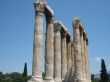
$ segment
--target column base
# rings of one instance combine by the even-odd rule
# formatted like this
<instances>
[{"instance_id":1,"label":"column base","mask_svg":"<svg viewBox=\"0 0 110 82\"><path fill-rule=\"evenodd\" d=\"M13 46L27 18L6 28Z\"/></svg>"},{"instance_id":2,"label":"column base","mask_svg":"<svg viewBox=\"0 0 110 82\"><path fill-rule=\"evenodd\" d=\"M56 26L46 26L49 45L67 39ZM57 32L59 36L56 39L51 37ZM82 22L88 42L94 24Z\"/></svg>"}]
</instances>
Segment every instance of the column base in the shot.
<instances>
[{"instance_id":1,"label":"column base","mask_svg":"<svg viewBox=\"0 0 110 82\"><path fill-rule=\"evenodd\" d=\"M61 78L55 78L55 80L54 78L55 82L62 82Z\"/></svg>"},{"instance_id":2,"label":"column base","mask_svg":"<svg viewBox=\"0 0 110 82\"><path fill-rule=\"evenodd\" d=\"M92 82L90 79L89 82Z\"/></svg>"},{"instance_id":3,"label":"column base","mask_svg":"<svg viewBox=\"0 0 110 82\"><path fill-rule=\"evenodd\" d=\"M42 78L43 77L38 77L32 76L30 80L27 81L30 82L44 82Z\"/></svg>"},{"instance_id":4,"label":"column base","mask_svg":"<svg viewBox=\"0 0 110 82\"><path fill-rule=\"evenodd\" d=\"M75 81L73 82L87 82L87 80L85 79L75 79Z\"/></svg>"},{"instance_id":5,"label":"column base","mask_svg":"<svg viewBox=\"0 0 110 82\"><path fill-rule=\"evenodd\" d=\"M83 79L83 82L89 82L85 79Z\"/></svg>"},{"instance_id":6,"label":"column base","mask_svg":"<svg viewBox=\"0 0 110 82\"><path fill-rule=\"evenodd\" d=\"M62 82L66 82L66 80L62 79Z\"/></svg>"},{"instance_id":7,"label":"column base","mask_svg":"<svg viewBox=\"0 0 110 82\"><path fill-rule=\"evenodd\" d=\"M87 82L91 82L91 80L87 80Z\"/></svg>"},{"instance_id":8,"label":"column base","mask_svg":"<svg viewBox=\"0 0 110 82\"><path fill-rule=\"evenodd\" d=\"M45 77L45 80L43 81L48 82L54 82L54 79L51 77Z\"/></svg>"},{"instance_id":9,"label":"column base","mask_svg":"<svg viewBox=\"0 0 110 82\"><path fill-rule=\"evenodd\" d=\"M68 80L66 79L62 79L62 81L60 82L68 82ZM71 82L72 82L72 81L71 80Z\"/></svg>"}]
</instances>

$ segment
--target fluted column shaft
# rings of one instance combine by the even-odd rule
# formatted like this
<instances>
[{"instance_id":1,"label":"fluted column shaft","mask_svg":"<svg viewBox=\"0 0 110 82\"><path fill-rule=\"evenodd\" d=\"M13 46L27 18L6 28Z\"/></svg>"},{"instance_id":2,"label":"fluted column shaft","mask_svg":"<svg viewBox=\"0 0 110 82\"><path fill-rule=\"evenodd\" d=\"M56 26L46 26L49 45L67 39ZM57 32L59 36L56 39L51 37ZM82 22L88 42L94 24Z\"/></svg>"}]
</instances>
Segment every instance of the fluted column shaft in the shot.
<instances>
[{"instance_id":1,"label":"fluted column shaft","mask_svg":"<svg viewBox=\"0 0 110 82\"><path fill-rule=\"evenodd\" d=\"M75 70L74 61L74 45L72 40L71 47L71 52L72 58L71 56L72 60L72 81L74 81L74 74Z\"/></svg>"},{"instance_id":2,"label":"fluted column shaft","mask_svg":"<svg viewBox=\"0 0 110 82\"><path fill-rule=\"evenodd\" d=\"M53 69L54 65L54 47L53 43L54 39L54 29L53 22L52 18L51 18L47 25L46 39L46 54L45 59L46 57L45 61L46 60L45 64L46 68L45 66L46 78L44 79L49 80L53 80L54 69L53 71L54 67Z\"/></svg>"},{"instance_id":3,"label":"fluted column shaft","mask_svg":"<svg viewBox=\"0 0 110 82\"><path fill-rule=\"evenodd\" d=\"M81 48L80 35L80 31L79 26L74 26L74 34L75 48L75 78L76 76L75 81L78 82L82 82L82 63L81 52Z\"/></svg>"},{"instance_id":4,"label":"fluted column shaft","mask_svg":"<svg viewBox=\"0 0 110 82\"><path fill-rule=\"evenodd\" d=\"M84 35L82 30L81 33L81 49L82 61L82 65L83 63L82 68L82 74L84 82L86 79L86 70L85 69L86 65L85 56L84 51L85 53L84 48L84 36L83 38Z\"/></svg>"},{"instance_id":5,"label":"fluted column shaft","mask_svg":"<svg viewBox=\"0 0 110 82\"><path fill-rule=\"evenodd\" d=\"M86 43L87 45L86 41L86 37L85 35L84 42L85 54L85 68L86 76L86 80L88 80L87 75L88 69L87 62L88 64L87 55L87 47Z\"/></svg>"},{"instance_id":6,"label":"fluted column shaft","mask_svg":"<svg viewBox=\"0 0 110 82\"><path fill-rule=\"evenodd\" d=\"M68 55L67 60L68 64L67 65L68 79L68 82L72 81L71 80L71 77L72 73L71 75L72 71L71 68L72 64L71 55L71 41L70 39L68 43L67 41L67 57Z\"/></svg>"},{"instance_id":7,"label":"fluted column shaft","mask_svg":"<svg viewBox=\"0 0 110 82\"><path fill-rule=\"evenodd\" d=\"M61 36L60 32L61 28L59 24L55 24L55 28L54 41L54 77L56 82L60 82L61 80Z\"/></svg>"},{"instance_id":8,"label":"fluted column shaft","mask_svg":"<svg viewBox=\"0 0 110 82\"><path fill-rule=\"evenodd\" d=\"M89 62L90 64L89 60L89 56L88 43L88 39L86 39L86 48L87 60L87 81L90 82L91 82L91 78L90 67Z\"/></svg>"},{"instance_id":9,"label":"fluted column shaft","mask_svg":"<svg viewBox=\"0 0 110 82\"><path fill-rule=\"evenodd\" d=\"M42 78L42 51L43 37L43 5L39 3L35 3L35 11L36 9L35 16L35 24L34 33L34 37L33 52L33 65L32 68L33 66L32 71L32 76L34 79L35 80L40 81Z\"/></svg>"},{"instance_id":10,"label":"fluted column shaft","mask_svg":"<svg viewBox=\"0 0 110 82\"><path fill-rule=\"evenodd\" d=\"M62 51L61 56L61 77L63 82L66 82L67 78L66 76L67 72L67 50L66 45L67 47L66 41L66 37L67 33L62 33L62 36L61 45L62 43L61 48L61 53Z\"/></svg>"}]
</instances>

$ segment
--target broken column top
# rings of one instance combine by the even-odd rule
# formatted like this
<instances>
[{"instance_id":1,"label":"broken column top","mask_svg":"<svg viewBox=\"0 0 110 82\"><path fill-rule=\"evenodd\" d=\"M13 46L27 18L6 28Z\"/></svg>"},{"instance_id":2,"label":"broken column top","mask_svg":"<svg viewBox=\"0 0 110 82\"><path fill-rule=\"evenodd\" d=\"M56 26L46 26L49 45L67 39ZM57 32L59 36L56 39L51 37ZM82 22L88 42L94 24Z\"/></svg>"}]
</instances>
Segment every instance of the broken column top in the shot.
<instances>
[{"instance_id":1,"label":"broken column top","mask_svg":"<svg viewBox=\"0 0 110 82\"><path fill-rule=\"evenodd\" d=\"M72 21L73 28L75 28L79 27L81 31L82 29L83 32L85 37L88 39L88 36L83 24L80 19L81 18L77 17Z\"/></svg>"},{"instance_id":2,"label":"broken column top","mask_svg":"<svg viewBox=\"0 0 110 82\"><path fill-rule=\"evenodd\" d=\"M76 17L72 22L72 24L74 28L78 27L82 29L83 29L83 25L79 17Z\"/></svg>"},{"instance_id":3,"label":"broken column top","mask_svg":"<svg viewBox=\"0 0 110 82\"><path fill-rule=\"evenodd\" d=\"M48 10L48 12L52 15L50 16L54 16L54 12L52 8L49 6L45 0L36 0L35 4L39 4L44 6L44 8Z\"/></svg>"}]
</instances>

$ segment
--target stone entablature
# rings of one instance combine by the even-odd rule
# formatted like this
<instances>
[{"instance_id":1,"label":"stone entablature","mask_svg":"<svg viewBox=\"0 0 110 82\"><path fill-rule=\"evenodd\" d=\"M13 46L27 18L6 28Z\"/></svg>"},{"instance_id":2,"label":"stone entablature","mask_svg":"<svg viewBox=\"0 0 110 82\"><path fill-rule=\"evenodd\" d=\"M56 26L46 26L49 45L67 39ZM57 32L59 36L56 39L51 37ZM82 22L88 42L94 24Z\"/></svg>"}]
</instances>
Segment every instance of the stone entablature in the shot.
<instances>
[{"instance_id":1,"label":"stone entablature","mask_svg":"<svg viewBox=\"0 0 110 82\"><path fill-rule=\"evenodd\" d=\"M32 75L32 78L27 82L45 82L43 81L50 82L91 82L90 73L89 63L88 46L88 36L81 21L80 21L79 17L78 17L74 19L76 20L72 21L73 31L73 40L71 40L71 36L67 29L61 21L57 21L54 17L54 13L51 7L45 1L41 0L37 0L34 5L35 7L35 21L34 36L33 55ZM42 56L43 34L43 16L45 16L46 20L46 39L45 46L46 44L45 51L45 70L46 76L44 81L42 78Z\"/></svg>"}]
</instances>

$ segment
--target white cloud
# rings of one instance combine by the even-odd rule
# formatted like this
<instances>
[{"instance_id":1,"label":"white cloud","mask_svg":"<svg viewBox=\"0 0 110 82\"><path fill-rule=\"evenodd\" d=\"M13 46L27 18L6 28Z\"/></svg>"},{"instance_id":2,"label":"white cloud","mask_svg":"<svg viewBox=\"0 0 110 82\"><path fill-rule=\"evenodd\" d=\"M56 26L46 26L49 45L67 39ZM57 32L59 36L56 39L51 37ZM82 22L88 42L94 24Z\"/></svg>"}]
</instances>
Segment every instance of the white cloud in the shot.
<instances>
[{"instance_id":1,"label":"white cloud","mask_svg":"<svg viewBox=\"0 0 110 82\"><path fill-rule=\"evenodd\" d=\"M107 67L110 69L110 66Z\"/></svg>"},{"instance_id":2,"label":"white cloud","mask_svg":"<svg viewBox=\"0 0 110 82\"><path fill-rule=\"evenodd\" d=\"M100 63L101 62L101 58L100 57L96 57L95 60L96 62Z\"/></svg>"}]
</instances>

